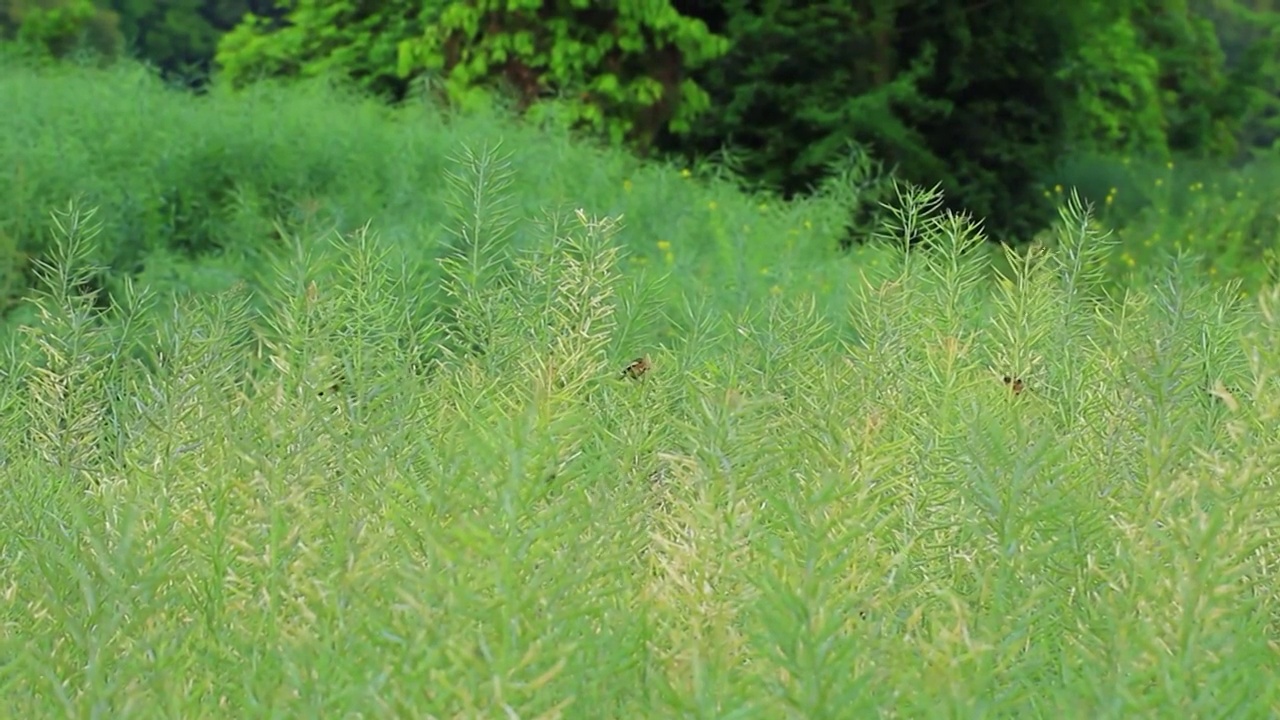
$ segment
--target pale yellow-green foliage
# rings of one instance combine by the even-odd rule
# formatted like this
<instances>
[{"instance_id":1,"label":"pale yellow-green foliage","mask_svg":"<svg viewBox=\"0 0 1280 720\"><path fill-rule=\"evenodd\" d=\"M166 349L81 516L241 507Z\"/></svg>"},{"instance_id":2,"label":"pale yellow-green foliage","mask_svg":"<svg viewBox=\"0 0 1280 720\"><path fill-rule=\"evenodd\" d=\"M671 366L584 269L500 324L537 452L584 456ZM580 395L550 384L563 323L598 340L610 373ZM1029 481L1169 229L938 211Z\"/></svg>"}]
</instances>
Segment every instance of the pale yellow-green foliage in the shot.
<instances>
[{"instance_id":1,"label":"pale yellow-green foliage","mask_svg":"<svg viewBox=\"0 0 1280 720\"><path fill-rule=\"evenodd\" d=\"M70 714L214 716L615 717L701 716L796 717L971 715L978 704L1015 716L1200 716L1230 706L1251 717L1277 712L1276 473L1280 466L1280 294L1263 295L1255 307L1176 282L1110 300L1094 292L1100 239L1078 207L1067 213L1056 242L1010 258L1013 275L988 288L975 229L922 194L901 218L931 242L905 252L889 280L853 276L847 317L831 317L801 287L749 307L653 307L642 283L622 272L616 217L552 216L534 253L503 255L504 226L482 194L461 201L459 243L445 260L440 312L416 316L408 282L370 228L309 254L301 238L278 267L278 293L260 310L242 288L137 317L134 336L112 336L56 274L24 352L6 362L1 650L15 662L2 678L16 717ZM500 162L471 155L460 188L503 187ZM619 370L642 353L653 369L634 381ZM664 341L643 329L660 311L672 329Z\"/></svg>"}]
</instances>

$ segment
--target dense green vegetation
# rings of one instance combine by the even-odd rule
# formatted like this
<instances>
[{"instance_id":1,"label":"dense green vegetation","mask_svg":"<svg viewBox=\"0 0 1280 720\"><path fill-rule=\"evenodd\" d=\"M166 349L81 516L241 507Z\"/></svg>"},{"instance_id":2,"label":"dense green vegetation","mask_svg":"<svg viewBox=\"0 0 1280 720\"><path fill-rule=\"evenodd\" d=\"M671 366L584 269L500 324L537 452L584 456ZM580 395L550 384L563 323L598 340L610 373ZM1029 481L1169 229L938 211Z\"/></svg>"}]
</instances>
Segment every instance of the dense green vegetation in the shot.
<instances>
[{"instance_id":1,"label":"dense green vegetation","mask_svg":"<svg viewBox=\"0 0 1280 720\"><path fill-rule=\"evenodd\" d=\"M840 717L890 711L920 717L990 714L1028 716L1267 716L1277 711L1275 479L1280 468L1280 294L1245 304L1172 275L1151 290L1100 303L1104 244L1078 208L1067 212L1055 249L1016 260L1007 282L987 284L980 235L927 200L907 199L934 250L895 255L884 279L848 274L849 300L823 312L802 280L739 303L724 289L665 303L628 264L615 221L579 211L544 223L527 253L510 253L514 180L500 158L481 153L453 164L455 252L442 265L440 306L424 313L413 290L423 288L375 231L294 237L276 262L261 310L241 287L186 299L164 313L137 287L104 319L87 294L96 218L74 205L56 215L59 241L32 319L4 362L0 397L3 667L0 683L13 714L379 716ZM639 380L619 379L619 368L643 352L653 365Z\"/></svg>"},{"instance_id":2,"label":"dense green vegetation","mask_svg":"<svg viewBox=\"0 0 1280 720\"><path fill-rule=\"evenodd\" d=\"M995 256L969 220L941 209L936 192L902 190L885 234L917 243L873 242L847 254L838 249L848 208L837 189L793 204L743 193L733 184L492 116L451 117L425 106L395 112L316 84L194 97L123 67L4 72L0 92L22 109L2 121L6 247L38 290L11 309L0 370L0 693L12 715L213 716L836 717L873 715L1270 716L1278 711L1275 481L1280 471L1280 294L1213 285L1198 265L1150 265L1153 281L1116 286L1107 270L1126 234L1110 234L1064 191L1062 221L1029 252ZM652 368L634 381L620 371L641 355Z\"/></svg>"},{"instance_id":3,"label":"dense green vegetation","mask_svg":"<svg viewBox=\"0 0 1280 720\"><path fill-rule=\"evenodd\" d=\"M282 233L348 232L375 218L382 238L405 249L408 263L423 268L423 287L434 283L433 259L446 236L440 221L447 207L443 180L448 158L464 144L478 146L504 139L506 147L521 149L513 161L520 180L511 191L517 212L530 219L555 208L587 207L628 217L621 240L632 249L633 261L680 278L670 292L708 285L733 287L740 298L767 295L772 286L798 277L832 289L849 267L835 254L844 208L833 195L784 204L768 196L746 197L729 181L702 182L685 168L643 164L621 150L599 150L574 142L566 132L525 127L498 116L475 116L460 122L425 105L392 111L377 103L333 92L319 82L290 89L264 87L245 93L215 92L202 98L170 90L137 68L81 69L0 72L0 93L17 111L0 116L0 155L6 159L0 182L5 211L0 230L7 307L13 307L32 278L32 262L48 252L48 212L76 197L97 208L102 229L93 260L109 269L96 282L116 293L127 274L180 290L222 288L241 278L254 284L264 256L283 246ZM531 231L520 228L512 242L525 247Z\"/></svg>"},{"instance_id":4,"label":"dense green vegetation","mask_svg":"<svg viewBox=\"0 0 1280 720\"><path fill-rule=\"evenodd\" d=\"M639 152L693 159L718 156L750 183L792 196L842 172L849 142L862 145L897 175L923 186L941 183L950 206L975 214L1000 241L1022 242L1053 220L1053 206L1042 193L1061 164L1076 164L1082 156L1129 157L1152 163L1211 159L1217 166L1271 152L1280 136L1280 13L1271 0L1094 0L1068 3L949 0L696 1L401 0L373 4L348 0L2 0L0 34L41 55L65 56L79 43L109 54L123 51L154 63L171 77L215 76L222 85L241 86L265 78L339 78L392 103L425 94L462 109L508 105L536 122L561 124ZM851 213L850 242L863 241L889 191L874 182L863 182L861 206Z\"/></svg>"},{"instance_id":5,"label":"dense green vegetation","mask_svg":"<svg viewBox=\"0 0 1280 720\"><path fill-rule=\"evenodd\" d=\"M1272 717L1280 713L1276 482L1280 475L1280 167L1275 154L1277 13L1263 0L1148 0L1049 6L951 1L640 3L453 2L0 0L0 175L0 696L6 715L145 717ZM107 58L122 51L149 57L163 73Z\"/></svg>"},{"instance_id":6,"label":"dense green vegetation","mask_svg":"<svg viewBox=\"0 0 1280 720\"><path fill-rule=\"evenodd\" d=\"M0 198L0 307L7 318L33 281L32 263L48 251L48 212L75 197L93 205L104 228L94 259L107 269L94 282L114 294L128 275L177 289L216 289L242 278L253 283L261 258L280 246L282 233L330 228L347 232L376 217L384 239L410 248L409 259L431 278L433 250L443 237L438 220L445 207L440 185L446 158L463 143L480 144L502 137L523 153L512 159L523 178L513 191L520 213L532 217L551 207L583 206L628 216L624 241L637 261L673 271L683 291L704 285L731 287L741 300L800 279L838 298L848 266L836 251L850 231L850 217L866 201L861 186L892 207L897 196L882 167L862 152L850 152L841 174L820 185L820 192L784 203L771 193L743 194L719 166L642 163L623 150L591 149L560 126L516 124L500 113L477 113L463 119L424 102L395 109L333 89L319 80L293 87L263 86L237 92L219 88L201 97L167 89L157 78L133 66L29 68L12 59L0 74L0 95L13 110L0 116ZM1160 267L1162 255L1180 248L1202 256L1201 268L1221 279L1242 278L1251 291L1267 281L1277 263L1263 262L1277 235L1275 163L1260 160L1233 174L1205 163L1158 164L1087 158L1057 171L1039 197L1059 205L1074 185L1094 204L1105 227L1117 228L1112 278L1141 278ZM876 246L862 246L848 258L861 267L884 256ZM866 235L889 232L882 216L854 228Z\"/></svg>"}]
</instances>

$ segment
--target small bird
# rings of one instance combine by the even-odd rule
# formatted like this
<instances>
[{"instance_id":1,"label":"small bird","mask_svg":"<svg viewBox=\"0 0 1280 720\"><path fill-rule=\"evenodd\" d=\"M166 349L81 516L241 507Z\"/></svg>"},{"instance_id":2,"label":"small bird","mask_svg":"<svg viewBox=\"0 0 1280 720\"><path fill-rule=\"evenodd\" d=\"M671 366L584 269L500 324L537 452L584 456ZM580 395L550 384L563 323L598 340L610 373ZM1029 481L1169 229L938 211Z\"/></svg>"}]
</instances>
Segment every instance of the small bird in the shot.
<instances>
[{"instance_id":1,"label":"small bird","mask_svg":"<svg viewBox=\"0 0 1280 720\"><path fill-rule=\"evenodd\" d=\"M642 356L634 360L625 367L621 372L620 377L625 378L638 379L645 375L651 368L651 364L647 356Z\"/></svg>"}]
</instances>

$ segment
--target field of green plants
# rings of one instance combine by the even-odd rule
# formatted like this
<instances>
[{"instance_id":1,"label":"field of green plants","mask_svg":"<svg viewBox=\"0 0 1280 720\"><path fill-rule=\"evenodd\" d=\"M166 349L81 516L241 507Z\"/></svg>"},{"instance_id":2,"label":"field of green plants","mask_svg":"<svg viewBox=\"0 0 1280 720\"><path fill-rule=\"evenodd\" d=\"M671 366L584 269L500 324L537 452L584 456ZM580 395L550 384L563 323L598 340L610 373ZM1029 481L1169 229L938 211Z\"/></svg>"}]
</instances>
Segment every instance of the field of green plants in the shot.
<instances>
[{"instance_id":1,"label":"field of green plants","mask_svg":"<svg viewBox=\"0 0 1280 720\"><path fill-rule=\"evenodd\" d=\"M935 191L903 187L883 240L840 252L850 191L835 186L799 203L743 193L711 169L653 165L498 117L450 117L424 107L386 110L317 85L192 97L168 91L142 72L68 69L0 73L0 159L0 281L7 321L0 358L0 699L4 717L431 717L582 718L1271 717L1280 712L1280 287L1208 282L1202 263L1182 255L1120 283L1113 271L1124 241L1067 190L1055 230L1020 250L993 250L972 220L942 210Z\"/></svg>"}]
</instances>

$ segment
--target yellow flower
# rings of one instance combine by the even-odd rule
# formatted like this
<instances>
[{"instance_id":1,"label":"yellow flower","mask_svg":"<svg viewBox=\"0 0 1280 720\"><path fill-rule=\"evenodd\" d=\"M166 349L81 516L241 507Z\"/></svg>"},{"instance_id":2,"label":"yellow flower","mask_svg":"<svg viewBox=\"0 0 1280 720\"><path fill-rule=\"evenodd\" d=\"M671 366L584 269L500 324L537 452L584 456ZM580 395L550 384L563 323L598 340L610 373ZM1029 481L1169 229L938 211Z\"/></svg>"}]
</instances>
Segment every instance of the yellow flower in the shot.
<instances>
[{"instance_id":1,"label":"yellow flower","mask_svg":"<svg viewBox=\"0 0 1280 720\"><path fill-rule=\"evenodd\" d=\"M1063 186L1060 184L1055 184L1054 188L1054 192L1060 194L1063 192Z\"/></svg>"},{"instance_id":2,"label":"yellow flower","mask_svg":"<svg viewBox=\"0 0 1280 720\"><path fill-rule=\"evenodd\" d=\"M657 245L658 249L664 251L669 251L671 247L670 241L666 240L658 240Z\"/></svg>"},{"instance_id":3,"label":"yellow flower","mask_svg":"<svg viewBox=\"0 0 1280 720\"><path fill-rule=\"evenodd\" d=\"M680 173L683 178L687 178L691 177L692 173L689 169L685 168L686 169L682 169Z\"/></svg>"}]
</instances>

